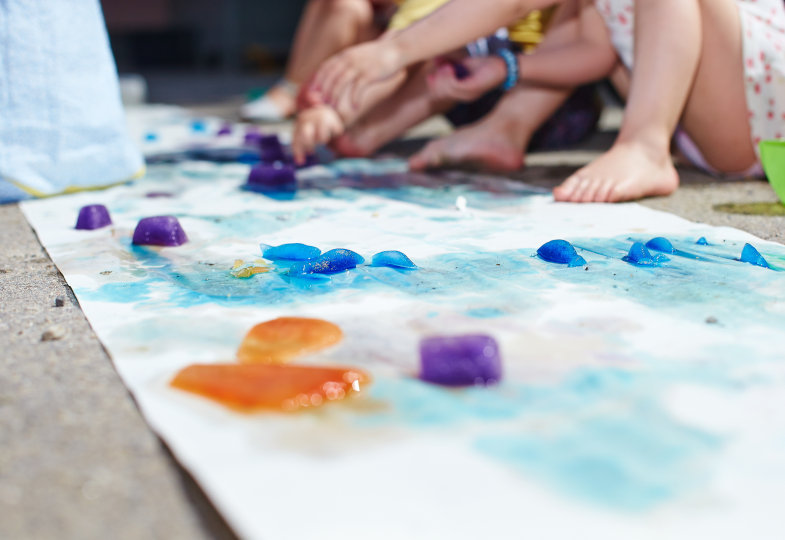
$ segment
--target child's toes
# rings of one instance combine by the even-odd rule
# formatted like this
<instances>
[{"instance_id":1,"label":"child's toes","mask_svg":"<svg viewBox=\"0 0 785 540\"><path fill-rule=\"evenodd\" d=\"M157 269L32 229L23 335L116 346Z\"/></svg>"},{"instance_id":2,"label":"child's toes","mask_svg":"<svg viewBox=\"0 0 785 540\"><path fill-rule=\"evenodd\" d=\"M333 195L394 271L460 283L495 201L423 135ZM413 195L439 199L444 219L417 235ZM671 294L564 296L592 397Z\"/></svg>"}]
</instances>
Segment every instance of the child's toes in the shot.
<instances>
[{"instance_id":1,"label":"child's toes","mask_svg":"<svg viewBox=\"0 0 785 540\"><path fill-rule=\"evenodd\" d=\"M568 178L560 185L554 188L553 192L555 200L563 202L571 201L574 194L580 185L582 177L576 173Z\"/></svg>"},{"instance_id":2,"label":"child's toes","mask_svg":"<svg viewBox=\"0 0 785 540\"><path fill-rule=\"evenodd\" d=\"M593 199L594 202L609 202L610 197L613 190L614 184L612 180L608 178L602 179L602 181L598 183L597 188L594 194Z\"/></svg>"},{"instance_id":3,"label":"child's toes","mask_svg":"<svg viewBox=\"0 0 785 540\"><path fill-rule=\"evenodd\" d=\"M600 202L598 198L598 194L599 192L605 184L607 180L603 178L592 178L587 183L586 187L581 197L580 202Z\"/></svg>"},{"instance_id":4,"label":"child's toes","mask_svg":"<svg viewBox=\"0 0 785 540\"><path fill-rule=\"evenodd\" d=\"M570 202L585 202L590 193L594 184L595 179L585 176L581 176L579 181L575 189L571 195L569 199Z\"/></svg>"},{"instance_id":5,"label":"child's toes","mask_svg":"<svg viewBox=\"0 0 785 540\"><path fill-rule=\"evenodd\" d=\"M427 168L436 166L438 152L435 147L434 143L429 143L426 147L416 154L411 157L409 161L409 166L411 170L420 171L427 169Z\"/></svg>"}]
</instances>

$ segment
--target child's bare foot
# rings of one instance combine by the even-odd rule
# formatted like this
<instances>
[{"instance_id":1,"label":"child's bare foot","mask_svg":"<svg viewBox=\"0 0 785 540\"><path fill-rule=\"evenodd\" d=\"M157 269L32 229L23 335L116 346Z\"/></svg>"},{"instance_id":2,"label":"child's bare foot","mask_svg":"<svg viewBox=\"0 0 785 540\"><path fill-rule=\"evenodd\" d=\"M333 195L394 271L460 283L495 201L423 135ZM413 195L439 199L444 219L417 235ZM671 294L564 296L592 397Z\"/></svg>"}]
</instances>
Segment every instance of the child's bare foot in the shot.
<instances>
[{"instance_id":1,"label":"child's bare foot","mask_svg":"<svg viewBox=\"0 0 785 540\"><path fill-rule=\"evenodd\" d=\"M679 177L667 150L657 151L648 145L636 143L617 143L607 152L588 165L582 168L553 190L555 200L567 202L617 202L634 200L646 197L667 195L676 190L679 184Z\"/></svg>"},{"instance_id":2,"label":"child's bare foot","mask_svg":"<svg viewBox=\"0 0 785 540\"><path fill-rule=\"evenodd\" d=\"M410 158L409 165L412 170L422 170L450 165L466 164L500 172L519 170L524 164L523 152L526 142L521 140L523 136L515 130L498 129L496 125L487 125L483 122L461 129L446 137L431 142L422 150Z\"/></svg>"}]
</instances>

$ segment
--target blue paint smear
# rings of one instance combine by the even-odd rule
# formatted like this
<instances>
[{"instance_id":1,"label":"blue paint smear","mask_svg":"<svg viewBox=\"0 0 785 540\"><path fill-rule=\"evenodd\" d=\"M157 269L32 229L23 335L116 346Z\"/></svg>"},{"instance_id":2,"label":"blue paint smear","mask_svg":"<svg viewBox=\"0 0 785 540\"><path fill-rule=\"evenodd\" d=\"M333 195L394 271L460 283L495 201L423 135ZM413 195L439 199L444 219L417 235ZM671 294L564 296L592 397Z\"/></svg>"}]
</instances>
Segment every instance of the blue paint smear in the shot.
<instances>
[{"instance_id":1,"label":"blue paint smear","mask_svg":"<svg viewBox=\"0 0 785 540\"><path fill-rule=\"evenodd\" d=\"M422 260L418 272L407 272L385 267L360 266L347 272L321 275L308 274L305 279L288 275L289 264L276 263L273 271L243 281L230 274L231 261L174 262L153 250L127 247L137 259L139 271L165 304L185 307L213 302L221 305L288 304L292 305L331 301L337 295L346 300L370 290L394 290L403 295L414 295L433 304L435 311L454 310L457 303L513 314L544 302L549 290L564 282L587 286L608 296L620 297L681 317L691 317L701 322L711 315L727 325L760 323L770 325L778 318L785 327L785 317L754 308L770 301L770 293L781 273L758 273L750 280L750 267L720 256L711 258L713 262L677 257L661 268L636 267L622 261L630 244L627 238L612 239L576 239L575 244L597 255L588 270L576 272L572 267L544 265L535 258L532 248L494 252L450 253ZM127 298L113 289L119 285L107 284L105 289L91 292L93 298L109 301L126 302ZM677 250L682 244L694 246L694 240L674 240ZM739 248L725 246L728 251ZM322 279L306 279L315 275Z\"/></svg>"},{"instance_id":2,"label":"blue paint smear","mask_svg":"<svg viewBox=\"0 0 785 540\"><path fill-rule=\"evenodd\" d=\"M500 184L491 182L486 185L479 185L470 178L439 177L432 175L421 175L410 173L372 174L344 172L333 177L305 178L298 182L297 199L326 198L335 198L349 201L354 200L362 194L372 195L396 201L410 203L419 207L454 209L457 197L462 196L467 199L470 208L485 209L496 209L521 204L522 197L541 193L523 185L514 183ZM345 167L347 160L341 160L330 167Z\"/></svg>"},{"instance_id":3,"label":"blue paint smear","mask_svg":"<svg viewBox=\"0 0 785 540\"><path fill-rule=\"evenodd\" d=\"M519 390L514 387L501 385L494 391L490 391L485 387L474 387L457 390L426 383L415 378L403 379L382 379L375 381L369 393L371 399L387 404L387 408L374 413L356 417L353 421L364 427L376 427L404 423L411 426L421 428L448 427L469 421L496 421L513 419L521 414L518 406Z\"/></svg>"},{"instance_id":4,"label":"blue paint smear","mask_svg":"<svg viewBox=\"0 0 785 540\"><path fill-rule=\"evenodd\" d=\"M701 462L719 447L719 438L675 423L660 412L643 410L601 418L593 418L531 433L480 436L474 444L478 451L520 469L534 478L538 478L559 491L598 504L629 511L646 511L698 485L704 480L700 472Z\"/></svg>"},{"instance_id":5,"label":"blue paint smear","mask_svg":"<svg viewBox=\"0 0 785 540\"><path fill-rule=\"evenodd\" d=\"M77 288L76 291L79 296L88 300L119 303L144 302L148 300L153 282L150 278L145 280L125 282L114 282L106 283L96 290Z\"/></svg>"},{"instance_id":6,"label":"blue paint smear","mask_svg":"<svg viewBox=\"0 0 785 540\"><path fill-rule=\"evenodd\" d=\"M694 374L680 366L675 370L663 369L658 372L633 372L615 369L582 369L558 383L547 385L503 384L490 388L447 389L412 379L380 379L370 390L370 398L387 406L353 418L352 422L361 428L404 425L429 431L450 429L457 425L471 424L473 446L478 451L525 474L564 494L595 504L625 511L644 511L700 487L705 483L711 458L722 448L724 441L719 436L680 424L657 406L664 389L675 380L711 384L712 376L696 368ZM717 384L733 384L720 376Z\"/></svg>"},{"instance_id":7,"label":"blue paint smear","mask_svg":"<svg viewBox=\"0 0 785 540\"><path fill-rule=\"evenodd\" d=\"M511 283L510 294L520 295L516 304L522 307L532 304L531 290L545 290L542 286L527 286L529 281L521 278L538 274L538 269L532 266L531 250L515 250L499 253L447 254L432 258L415 272L385 267L360 266L348 272L332 274L312 274L298 277L289 275L290 263L283 261L274 263L274 271L256 275L251 279L237 279L230 273L231 261L200 261L188 263L174 262L155 250L129 244L127 248L134 256L148 287L155 287L159 294L153 304L184 307L209 303L224 305L272 305L329 302L336 295L364 295L367 290L396 290L401 294L429 298L438 305L453 304L457 295L468 295L481 298L484 305L506 309L509 299L493 292ZM126 302L126 297L118 297L107 283L99 289L85 293L96 300ZM139 306L149 303L143 298Z\"/></svg>"},{"instance_id":8,"label":"blue paint smear","mask_svg":"<svg viewBox=\"0 0 785 540\"><path fill-rule=\"evenodd\" d=\"M705 237L700 237L696 242L697 245L708 246L709 244L709 243Z\"/></svg>"},{"instance_id":9,"label":"blue paint smear","mask_svg":"<svg viewBox=\"0 0 785 540\"><path fill-rule=\"evenodd\" d=\"M500 317L506 315L506 312L500 309L496 308L477 308L471 309L465 312L467 316L484 319Z\"/></svg>"}]
</instances>

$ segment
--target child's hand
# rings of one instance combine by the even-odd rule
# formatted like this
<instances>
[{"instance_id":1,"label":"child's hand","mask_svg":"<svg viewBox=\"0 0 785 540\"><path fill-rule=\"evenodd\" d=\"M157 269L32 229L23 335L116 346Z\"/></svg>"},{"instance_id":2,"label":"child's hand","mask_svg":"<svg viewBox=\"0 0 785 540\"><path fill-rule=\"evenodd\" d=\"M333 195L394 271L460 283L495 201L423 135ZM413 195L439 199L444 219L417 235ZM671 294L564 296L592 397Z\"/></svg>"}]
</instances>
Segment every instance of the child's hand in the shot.
<instances>
[{"instance_id":1,"label":"child's hand","mask_svg":"<svg viewBox=\"0 0 785 540\"><path fill-rule=\"evenodd\" d=\"M348 99L355 107L362 103L364 94L372 83L382 81L394 75L402 68L400 56L392 41L382 39L351 47L333 56L323 63L317 71L312 84L312 91L318 93L324 103L334 105Z\"/></svg>"},{"instance_id":2,"label":"child's hand","mask_svg":"<svg viewBox=\"0 0 785 540\"><path fill-rule=\"evenodd\" d=\"M504 82L507 75L506 62L497 56L489 56L487 57L468 57L461 62L462 66L468 70L468 74L462 77L456 71L456 67L452 62L446 61L440 62L435 70L427 76L428 85L431 92L437 99L448 99L463 102L470 102L476 100L489 91L499 86Z\"/></svg>"},{"instance_id":3,"label":"child's hand","mask_svg":"<svg viewBox=\"0 0 785 540\"><path fill-rule=\"evenodd\" d=\"M312 153L318 144L324 144L341 134L344 130L344 124L337 112L328 105L320 105L304 110L298 114L292 141L292 152L296 164L303 164L307 156Z\"/></svg>"},{"instance_id":4,"label":"child's hand","mask_svg":"<svg viewBox=\"0 0 785 540\"><path fill-rule=\"evenodd\" d=\"M320 94L315 89L313 85L314 76L312 76L303 84L302 84L296 97L296 109L298 113L317 106L324 104Z\"/></svg>"}]
</instances>

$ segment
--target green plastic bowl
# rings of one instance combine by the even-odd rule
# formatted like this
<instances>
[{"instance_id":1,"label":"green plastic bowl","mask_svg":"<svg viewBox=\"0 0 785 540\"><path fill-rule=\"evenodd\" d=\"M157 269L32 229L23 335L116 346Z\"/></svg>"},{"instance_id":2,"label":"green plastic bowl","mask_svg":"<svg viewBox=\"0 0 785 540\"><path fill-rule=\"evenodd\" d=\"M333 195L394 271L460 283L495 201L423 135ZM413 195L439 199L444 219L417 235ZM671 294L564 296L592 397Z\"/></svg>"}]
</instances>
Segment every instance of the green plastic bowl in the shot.
<instances>
[{"instance_id":1,"label":"green plastic bowl","mask_svg":"<svg viewBox=\"0 0 785 540\"><path fill-rule=\"evenodd\" d=\"M766 140L760 142L759 146L762 164L767 177L774 190L782 202L785 204L785 140Z\"/></svg>"}]
</instances>

